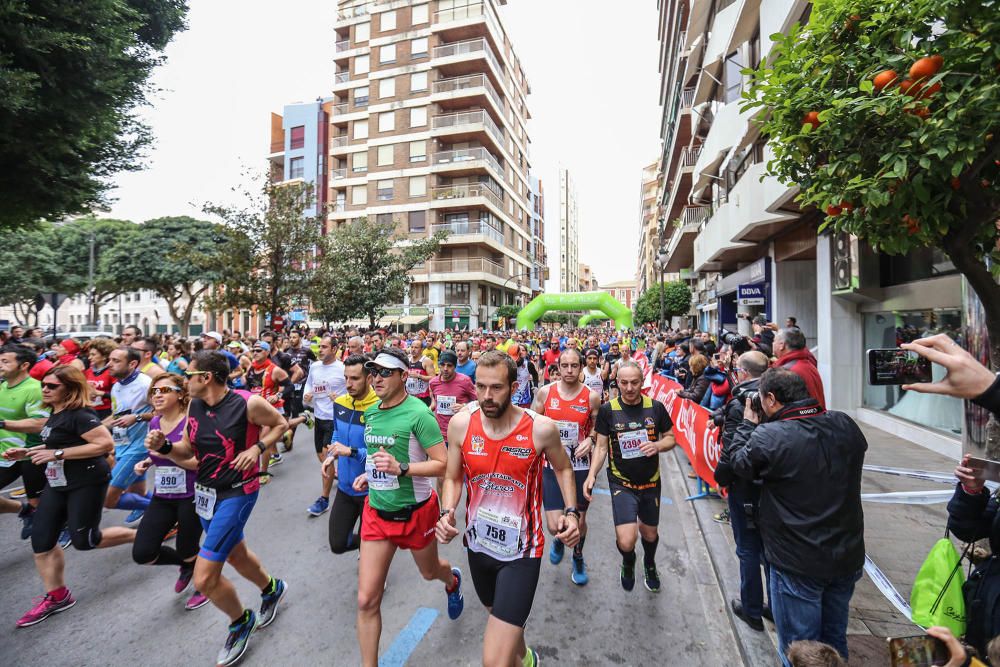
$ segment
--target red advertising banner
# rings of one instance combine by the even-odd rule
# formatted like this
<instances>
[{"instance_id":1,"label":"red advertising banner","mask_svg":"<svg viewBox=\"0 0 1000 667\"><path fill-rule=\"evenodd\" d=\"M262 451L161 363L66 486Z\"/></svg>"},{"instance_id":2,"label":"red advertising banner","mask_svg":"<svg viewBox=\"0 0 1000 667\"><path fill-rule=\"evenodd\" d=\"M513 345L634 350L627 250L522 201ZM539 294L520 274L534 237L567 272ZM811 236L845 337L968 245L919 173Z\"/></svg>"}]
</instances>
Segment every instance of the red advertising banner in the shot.
<instances>
[{"instance_id":1,"label":"red advertising banner","mask_svg":"<svg viewBox=\"0 0 1000 667\"><path fill-rule=\"evenodd\" d=\"M712 488L718 486L713 475L721 455L722 447L719 437L719 430L713 423L708 410L688 399L678 397L677 392L683 387L675 381L659 375L653 375L649 396L664 403L673 423L673 432L677 443L684 449L697 475Z\"/></svg>"}]
</instances>

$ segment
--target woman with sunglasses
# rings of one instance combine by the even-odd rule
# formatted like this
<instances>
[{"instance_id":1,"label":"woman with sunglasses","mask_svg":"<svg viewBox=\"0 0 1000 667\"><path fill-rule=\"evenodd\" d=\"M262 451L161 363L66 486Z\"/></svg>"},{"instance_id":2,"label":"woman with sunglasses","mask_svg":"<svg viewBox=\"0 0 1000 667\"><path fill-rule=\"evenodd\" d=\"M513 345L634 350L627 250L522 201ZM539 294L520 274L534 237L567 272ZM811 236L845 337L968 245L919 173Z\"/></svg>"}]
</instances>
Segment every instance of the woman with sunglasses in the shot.
<instances>
[{"instance_id":1,"label":"woman with sunglasses","mask_svg":"<svg viewBox=\"0 0 1000 667\"><path fill-rule=\"evenodd\" d=\"M83 373L74 366L60 366L52 369L42 380L42 402L51 409L51 415L40 431L42 445L29 448L10 448L2 454L8 460L30 459L35 465L46 465L47 484L35 513L31 538L36 566L47 592L35 600L35 606L17 621L18 628L34 625L57 613L72 607L76 602L64 582L64 555L57 543L62 527L68 524L73 546L82 551L132 543L136 530L115 526L102 531L100 525L104 502L111 475L106 456L113 451L114 445L110 431L103 425L92 408L92 391Z\"/></svg>"},{"instance_id":2,"label":"woman with sunglasses","mask_svg":"<svg viewBox=\"0 0 1000 667\"><path fill-rule=\"evenodd\" d=\"M135 473L143 477L151 466L155 466L154 493L138 527L132 552L133 560L140 565L177 565L180 569L174 592L180 594L187 589L192 579L202 531L201 522L195 511L193 500L195 479L198 462L194 455L179 462L151 453L148 457L135 465ZM156 412L149 425L149 431L162 431L169 443L177 444L183 436L189 399L183 376L165 373L154 380L148 391L148 400ZM186 610L193 610L205 605L209 600L197 590L185 603ZM177 526L176 549L162 545L174 526Z\"/></svg>"}]
</instances>

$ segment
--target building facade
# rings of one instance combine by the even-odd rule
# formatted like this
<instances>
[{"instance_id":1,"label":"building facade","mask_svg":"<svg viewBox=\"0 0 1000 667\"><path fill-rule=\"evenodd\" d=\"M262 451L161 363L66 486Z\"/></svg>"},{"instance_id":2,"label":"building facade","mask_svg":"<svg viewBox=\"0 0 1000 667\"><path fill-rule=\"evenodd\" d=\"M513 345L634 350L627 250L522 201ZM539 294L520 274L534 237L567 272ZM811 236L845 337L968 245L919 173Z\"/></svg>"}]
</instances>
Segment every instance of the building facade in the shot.
<instances>
[{"instance_id":1,"label":"building facade","mask_svg":"<svg viewBox=\"0 0 1000 667\"><path fill-rule=\"evenodd\" d=\"M565 293L579 291L580 280L579 269L579 224L576 191L569 171L565 169L559 169L560 189L559 207L560 213L560 292Z\"/></svg>"},{"instance_id":2,"label":"building facade","mask_svg":"<svg viewBox=\"0 0 1000 667\"><path fill-rule=\"evenodd\" d=\"M642 294L660 279L658 261L660 242L661 211L659 197L660 180L659 175L660 164L658 160L643 168L642 172L640 194L640 221L639 252L637 260L636 281L638 293Z\"/></svg>"},{"instance_id":3,"label":"building facade","mask_svg":"<svg viewBox=\"0 0 1000 667\"><path fill-rule=\"evenodd\" d=\"M578 268L578 285L575 291L584 292L596 291L598 288L598 281L590 266L584 263L579 263Z\"/></svg>"},{"instance_id":4,"label":"building facade","mask_svg":"<svg viewBox=\"0 0 1000 667\"><path fill-rule=\"evenodd\" d=\"M544 239L545 235L544 208L544 190L542 181L529 173L529 202L532 240L531 245L532 271L530 279L531 295L533 299L545 291L545 283L549 277L548 261Z\"/></svg>"},{"instance_id":5,"label":"building facade","mask_svg":"<svg viewBox=\"0 0 1000 667\"><path fill-rule=\"evenodd\" d=\"M534 219L530 173L527 96L531 88L496 9L506 0L396 0L390 3L371 0L339 0L332 91L314 103L288 105L281 119L272 119L271 165L277 179L303 178L324 195L318 205L328 231L364 216L394 222L402 235L415 239L443 231L449 233L439 253L412 272L413 282L405 299L382 324L400 323L437 329L487 326L500 304L524 304L533 294L545 255L541 208Z\"/></svg>"},{"instance_id":6,"label":"building facade","mask_svg":"<svg viewBox=\"0 0 1000 667\"><path fill-rule=\"evenodd\" d=\"M599 287L600 290L608 293L619 301L631 310L634 306L639 294L636 280L625 280L604 284Z\"/></svg>"}]
</instances>

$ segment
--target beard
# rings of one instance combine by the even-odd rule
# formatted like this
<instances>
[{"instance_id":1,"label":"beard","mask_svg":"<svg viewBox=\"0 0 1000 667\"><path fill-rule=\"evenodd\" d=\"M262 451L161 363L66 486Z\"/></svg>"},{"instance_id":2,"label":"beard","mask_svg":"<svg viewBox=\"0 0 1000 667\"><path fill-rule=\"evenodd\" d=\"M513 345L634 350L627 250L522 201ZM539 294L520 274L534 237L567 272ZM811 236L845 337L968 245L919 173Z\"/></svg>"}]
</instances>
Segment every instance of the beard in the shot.
<instances>
[{"instance_id":1,"label":"beard","mask_svg":"<svg viewBox=\"0 0 1000 667\"><path fill-rule=\"evenodd\" d=\"M511 406L510 400L508 396L508 400L498 403L491 401L484 402L480 401L479 405L485 416L491 419L499 419L504 415Z\"/></svg>"}]
</instances>

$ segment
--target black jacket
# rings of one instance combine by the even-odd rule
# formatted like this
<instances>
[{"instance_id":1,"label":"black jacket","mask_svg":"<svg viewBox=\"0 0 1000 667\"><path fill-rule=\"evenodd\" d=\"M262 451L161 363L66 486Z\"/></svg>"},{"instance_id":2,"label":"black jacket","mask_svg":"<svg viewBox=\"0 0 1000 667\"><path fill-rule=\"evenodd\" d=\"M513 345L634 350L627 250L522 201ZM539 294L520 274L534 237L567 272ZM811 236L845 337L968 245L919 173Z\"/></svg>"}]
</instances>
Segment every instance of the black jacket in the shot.
<instances>
[{"instance_id":1,"label":"black jacket","mask_svg":"<svg viewBox=\"0 0 1000 667\"><path fill-rule=\"evenodd\" d=\"M698 404L700 404L705 394L710 388L710 381L703 373L691 379L687 389L678 392L677 396L691 400Z\"/></svg>"},{"instance_id":2,"label":"black jacket","mask_svg":"<svg viewBox=\"0 0 1000 667\"><path fill-rule=\"evenodd\" d=\"M722 447L722 452L714 474L715 479L720 485L729 487L737 484L743 489L755 496L757 492L753 482L736 477L732 472L731 463L732 456L736 449L734 445L734 437L739 426L743 421L743 417L745 406L745 392L752 392L758 390L760 379L754 378L739 384L733 389L733 398L724 406L723 410L725 419L720 436Z\"/></svg>"},{"instance_id":3,"label":"black jacket","mask_svg":"<svg viewBox=\"0 0 1000 667\"><path fill-rule=\"evenodd\" d=\"M1000 421L1000 375L998 375L994 382L988 390L974 400L974 403L988 410Z\"/></svg>"},{"instance_id":4,"label":"black jacket","mask_svg":"<svg viewBox=\"0 0 1000 667\"><path fill-rule=\"evenodd\" d=\"M732 473L746 479L759 479L762 483L757 520L768 562L792 574L822 579L853 574L863 567L865 558L863 513L860 494L862 470L867 442L858 425L845 413L824 411L813 398L783 406L781 411L759 426L743 420L734 437L735 451L731 460Z\"/></svg>"}]
</instances>

